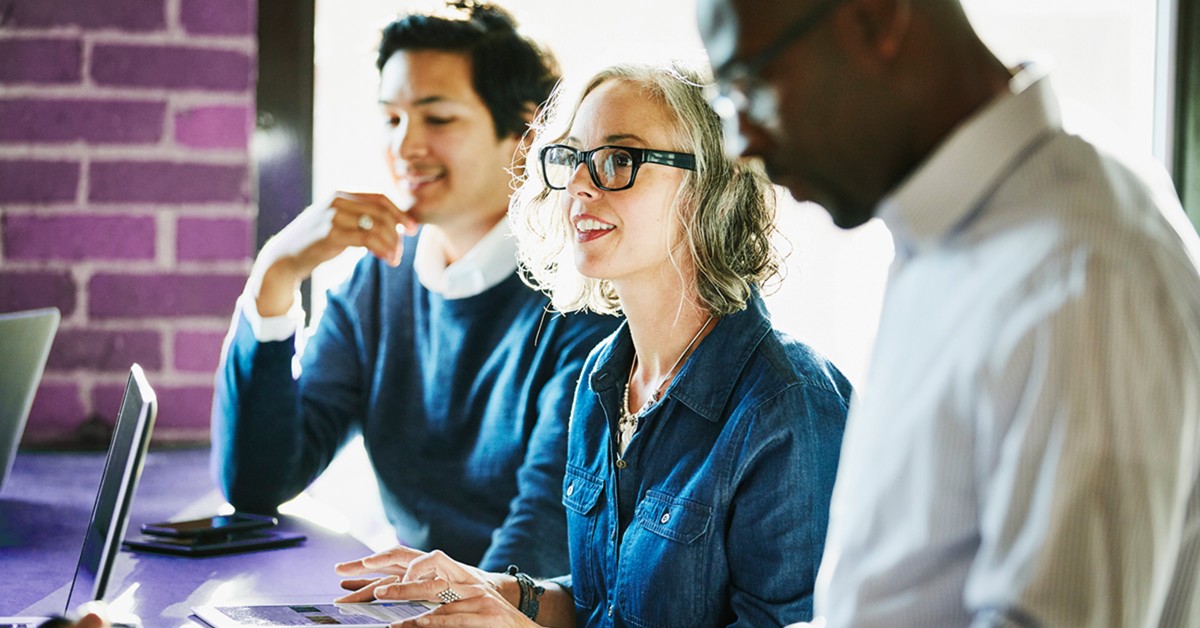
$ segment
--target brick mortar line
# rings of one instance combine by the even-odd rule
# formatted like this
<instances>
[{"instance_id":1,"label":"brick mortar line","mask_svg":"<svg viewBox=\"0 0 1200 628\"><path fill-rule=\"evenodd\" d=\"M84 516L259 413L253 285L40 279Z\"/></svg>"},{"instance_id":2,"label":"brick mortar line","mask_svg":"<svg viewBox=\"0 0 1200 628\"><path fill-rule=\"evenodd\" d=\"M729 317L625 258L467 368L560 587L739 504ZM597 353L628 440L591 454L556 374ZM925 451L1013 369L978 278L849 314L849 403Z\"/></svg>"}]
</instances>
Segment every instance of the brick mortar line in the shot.
<instances>
[{"instance_id":1,"label":"brick mortar line","mask_svg":"<svg viewBox=\"0 0 1200 628\"><path fill-rule=\"evenodd\" d=\"M192 332L226 332L230 323L227 317L220 317L213 316L202 319L195 317L185 317L194 321L184 329L180 329L176 321L185 319L117 319L96 319L88 321L87 326L77 326L73 323L64 322L60 327L60 331L98 331L110 332L131 331L155 331L163 333Z\"/></svg>"},{"instance_id":2,"label":"brick mortar line","mask_svg":"<svg viewBox=\"0 0 1200 628\"><path fill-rule=\"evenodd\" d=\"M155 233L156 237L155 244L156 263L170 267L176 267L178 260L175 240L176 230L176 219L165 212L159 212L155 217Z\"/></svg>"},{"instance_id":3,"label":"brick mortar line","mask_svg":"<svg viewBox=\"0 0 1200 628\"><path fill-rule=\"evenodd\" d=\"M96 86L92 78L92 69L93 47L92 43L86 39L81 39L82 48L81 55L81 80L80 87L84 89L94 89Z\"/></svg>"},{"instance_id":4,"label":"brick mortar line","mask_svg":"<svg viewBox=\"0 0 1200 628\"><path fill-rule=\"evenodd\" d=\"M184 29L181 18L181 0L166 0L164 7L164 16L167 30L174 33L183 32Z\"/></svg>"},{"instance_id":5,"label":"brick mortar line","mask_svg":"<svg viewBox=\"0 0 1200 628\"><path fill-rule=\"evenodd\" d=\"M68 317L64 317L62 322L71 324L86 325L90 323L87 310L90 299L89 281L94 271L89 264L73 264L67 269L75 285L75 311Z\"/></svg>"},{"instance_id":6,"label":"brick mortar line","mask_svg":"<svg viewBox=\"0 0 1200 628\"><path fill-rule=\"evenodd\" d=\"M215 204L211 205L195 204L153 204L139 203L107 204L95 203L81 205L76 203L34 204L13 204L0 205L0 213L8 213L24 216L53 216L87 214L116 215L120 214L143 215L172 214L178 217L195 218L209 217L226 219L243 218L254 218L254 205Z\"/></svg>"},{"instance_id":7,"label":"brick mortar line","mask_svg":"<svg viewBox=\"0 0 1200 628\"><path fill-rule=\"evenodd\" d=\"M195 34L184 31L181 26L177 31L165 30L144 32L124 31L116 29L86 29L76 26L9 29L0 32L0 42L5 41L60 39L79 39L87 48L90 44L149 46L165 46L248 53L252 55L258 51L254 33L226 35L210 34Z\"/></svg>"},{"instance_id":8,"label":"brick mortar line","mask_svg":"<svg viewBox=\"0 0 1200 628\"><path fill-rule=\"evenodd\" d=\"M84 41L96 45L145 46L156 46L232 52L240 52L252 56L256 53L257 47L253 34L223 35L192 34L182 31L176 32L127 33L108 31L89 31L83 34Z\"/></svg>"},{"instance_id":9,"label":"brick mortar line","mask_svg":"<svg viewBox=\"0 0 1200 628\"><path fill-rule=\"evenodd\" d=\"M90 400L92 391L98 386L123 386L128 376L127 369L123 371L103 371L87 370L82 369L48 370L44 373L43 382L57 384L79 383L83 400ZM199 371L181 371L164 369L147 371L153 378L152 385L201 386L212 386L215 372Z\"/></svg>"},{"instance_id":10,"label":"brick mortar line","mask_svg":"<svg viewBox=\"0 0 1200 628\"><path fill-rule=\"evenodd\" d=\"M15 146L0 145L0 159L18 159L27 158L37 160L70 159L92 159L100 161L149 161L179 164L226 165L250 165L251 157L248 151L237 149L193 149L174 144L138 144L102 146L78 141L58 144L27 144Z\"/></svg>"},{"instance_id":11,"label":"brick mortar line","mask_svg":"<svg viewBox=\"0 0 1200 628\"><path fill-rule=\"evenodd\" d=\"M194 276L218 274L223 275L248 275L252 262L250 258L244 260L192 261L161 263L156 259L152 261L123 259L105 260L92 259L84 260L57 259L47 260L21 260L5 259L3 266L4 271L23 272L69 270L74 278L80 282L80 291L86 290L86 284L96 274L158 275L171 274Z\"/></svg>"},{"instance_id":12,"label":"brick mortar line","mask_svg":"<svg viewBox=\"0 0 1200 628\"><path fill-rule=\"evenodd\" d=\"M85 152L80 159L80 172L77 190L76 202L81 205L86 205L90 191L91 156L90 152Z\"/></svg>"},{"instance_id":13,"label":"brick mortar line","mask_svg":"<svg viewBox=\"0 0 1200 628\"><path fill-rule=\"evenodd\" d=\"M243 106L254 107L254 95L252 91L241 92L147 87L92 86L80 84L38 86L34 84L13 85L5 84L0 101L29 100L90 101L141 102L162 102L173 103L181 107Z\"/></svg>"}]
</instances>

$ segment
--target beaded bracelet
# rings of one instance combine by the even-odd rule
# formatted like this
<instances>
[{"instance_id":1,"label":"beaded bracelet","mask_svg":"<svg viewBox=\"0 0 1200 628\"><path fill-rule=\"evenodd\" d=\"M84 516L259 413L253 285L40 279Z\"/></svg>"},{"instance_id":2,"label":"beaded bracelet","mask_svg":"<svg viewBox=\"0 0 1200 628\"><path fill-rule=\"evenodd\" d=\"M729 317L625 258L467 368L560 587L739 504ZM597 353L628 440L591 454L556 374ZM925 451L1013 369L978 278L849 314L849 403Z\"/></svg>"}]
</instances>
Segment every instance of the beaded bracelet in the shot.
<instances>
[{"instance_id":1,"label":"beaded bracelet","mask_svg":"<svg viewBox=\"0 0 1200 628\"><path fill-rule=\"evenodd\" d=\"M520 601L517 607L523 614L532 620L536 620L539 610L540 598L545 592L545 588L539 585L528 575L520 571L516 565L511 565L506 569L506 574L514 577L517 581L520 591Z\"/></svg>"}]
</instances>

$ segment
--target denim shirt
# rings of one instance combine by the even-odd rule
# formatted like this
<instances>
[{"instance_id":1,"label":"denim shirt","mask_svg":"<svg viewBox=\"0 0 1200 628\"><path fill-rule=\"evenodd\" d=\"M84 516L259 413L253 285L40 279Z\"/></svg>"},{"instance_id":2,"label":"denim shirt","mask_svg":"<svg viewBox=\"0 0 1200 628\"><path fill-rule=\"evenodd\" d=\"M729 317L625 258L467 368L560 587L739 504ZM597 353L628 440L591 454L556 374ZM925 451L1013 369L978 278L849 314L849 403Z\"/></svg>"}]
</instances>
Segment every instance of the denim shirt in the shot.
<instances>
[{"instance_id":1,"label":"denim shirt","mask_svg":"<svg viewBox=\"0 0 1200 628\"><path fill-rule=\"evenodd\" d=\"M803 344L773 329L762 301L756 296L744 311L722 318L696 349L657 405L644 416L623 457L616 457L615 434L633 349L628 329L625 325L590 354L575 398L568 439L568 464L563 486L570 545L571 583L579 626L687 627L780 625L812 618L812 593L824 543L829 508L851 388L837 368Z\"/></svg>"}]
</instances>

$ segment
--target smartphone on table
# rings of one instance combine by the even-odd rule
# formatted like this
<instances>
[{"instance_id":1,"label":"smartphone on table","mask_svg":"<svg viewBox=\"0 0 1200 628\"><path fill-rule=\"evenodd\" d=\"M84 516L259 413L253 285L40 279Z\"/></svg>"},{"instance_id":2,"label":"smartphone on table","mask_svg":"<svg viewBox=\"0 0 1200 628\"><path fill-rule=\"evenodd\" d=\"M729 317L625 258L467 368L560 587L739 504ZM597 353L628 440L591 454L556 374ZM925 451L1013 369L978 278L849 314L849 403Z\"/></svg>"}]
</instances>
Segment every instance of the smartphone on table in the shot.
<instances>
[{"instance_id":1,"label":"smartphone on table","mask_svg":"<svg viewBox=\"0 0 1200 628\"><path fill-rule=\"evenodd\" d=\"M162 537L181 538L189 538L221 536L251 531L275 526L279 522L275 517L243 513L235 513L231 515L222 515L190 520L169 522L148 523L141 526L141 531L146 534Z\"/></svg>"}]
</instances>

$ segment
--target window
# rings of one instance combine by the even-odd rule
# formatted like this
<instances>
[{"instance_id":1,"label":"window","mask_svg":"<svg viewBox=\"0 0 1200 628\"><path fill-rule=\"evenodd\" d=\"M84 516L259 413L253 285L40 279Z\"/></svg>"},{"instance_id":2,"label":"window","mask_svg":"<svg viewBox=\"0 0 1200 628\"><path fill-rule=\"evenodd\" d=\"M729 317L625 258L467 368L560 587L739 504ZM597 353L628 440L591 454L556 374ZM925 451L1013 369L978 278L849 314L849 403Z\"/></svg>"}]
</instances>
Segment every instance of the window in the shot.
<instances>
[{"instance_id":1,"label":"window","mask_svg":"<svg viewBox=\"0 0 1200 628\"><path fill-rule=\"evenodd\" d=\"M985 41L1007 62L1034 60L1050 68L1058 92L1097 127L1109 129L1113 139L1165 159L1161 110L1168 110L1160 95L1165 78L1156 57L1159 8L1156 0L965 0L965 8ZM850 232L836 228L821 207L793 202L784 191L779 211L784 251L790 250L786 279L767 300L776 324L830 357L855 385L863 385L893 249L890 236L878 220ZM426 0L361 0L353 3L317 0L314 198L320 199L336 189L389 191L390 182L383 166L380 115L375 105L377 76L374 66L376 34L398 11L435 9L443 3ZM611 0L601 3L578 0L498 0L519 19L528 33L555 51L566 74L586 74L605 65L626 61L648 62L676 58L699 63L706 61L694 23L695 0ZM324 290L342 280L362 251L351 251L336 263L325 266L314 279L313 309L323 306Z\"/></svg>"}]
</instances>

